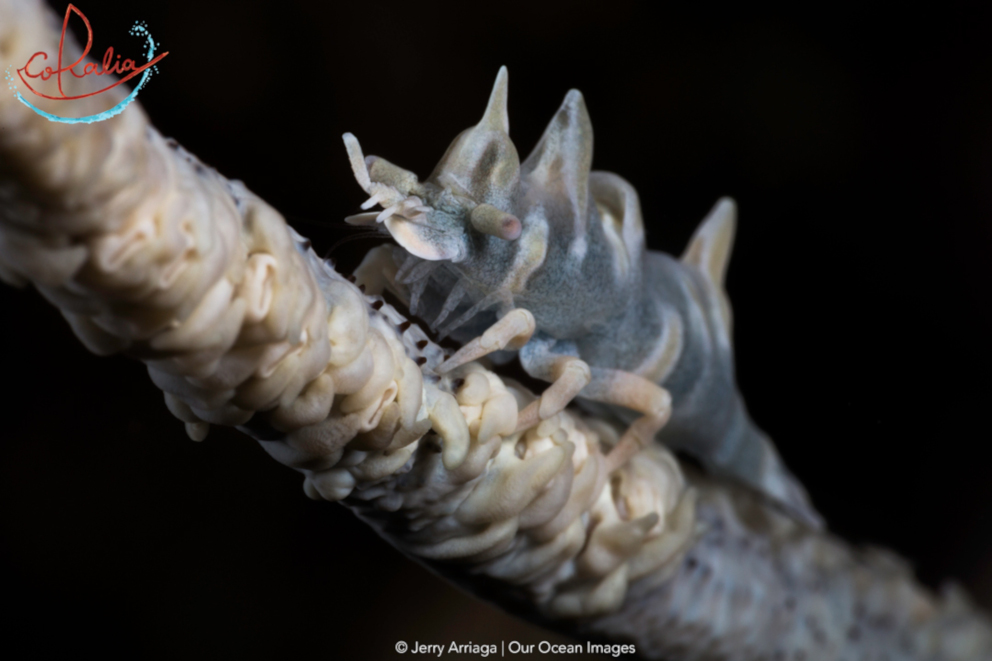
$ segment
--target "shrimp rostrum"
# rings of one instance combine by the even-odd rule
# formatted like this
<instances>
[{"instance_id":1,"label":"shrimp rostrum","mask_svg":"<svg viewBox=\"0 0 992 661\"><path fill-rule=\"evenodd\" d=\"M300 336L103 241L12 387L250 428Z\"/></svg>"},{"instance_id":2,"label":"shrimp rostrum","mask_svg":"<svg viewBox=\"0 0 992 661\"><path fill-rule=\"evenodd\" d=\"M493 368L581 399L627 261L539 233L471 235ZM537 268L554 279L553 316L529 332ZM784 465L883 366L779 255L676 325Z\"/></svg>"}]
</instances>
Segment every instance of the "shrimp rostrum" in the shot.
<instances>
[{"instance_id":1,"label":"shrimp rostrum","mask_svg":"<svg viewBox=\"0 0 992 661\"><path fill-rule=\"evenodd\" d=\"M506 67L499 73L481 122L458 135L426 181L378 156L364 156L354 135L343 136L356 178L370 197L362 208L384 208L347 218L350 223L382 226L400 246L383 246L370 253L355 275L375 292L387 289L442 335L450 337L462 347L438 368L439 374L486 355L498 364L518 356L525 372L551 384L538 399L521 412L518 428L530 427L562 410L574 398L589 409L616 416L630 425L608 457L616 467L653 439L695 456L710 472L735 478L777 501L811 526L822 525L799 482L787 471L769 438L751 422L735 382L731 336L731 310L722 284L736 227L735 203L722 198L699 227L681 259L645 249L645 232L636 190L616 174L592 171L593 131L581 93L571 90L531 154L522 163L508 133Z\"/></svg>"}]
</instances>

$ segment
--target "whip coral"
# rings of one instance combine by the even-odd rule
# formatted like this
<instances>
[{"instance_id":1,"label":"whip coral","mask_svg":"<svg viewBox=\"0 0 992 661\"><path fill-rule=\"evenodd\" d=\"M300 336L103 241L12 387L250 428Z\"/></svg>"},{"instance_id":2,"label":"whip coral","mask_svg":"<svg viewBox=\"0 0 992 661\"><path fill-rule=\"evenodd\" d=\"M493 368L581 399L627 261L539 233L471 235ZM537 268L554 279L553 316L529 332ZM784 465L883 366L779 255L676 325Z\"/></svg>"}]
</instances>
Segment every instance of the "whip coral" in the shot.
<instances>
[{"instance_id":1,"label":"whip coral","mask_svg":"<svg viewBox=\"0 0 992 661\"><path fill-rule=\"evenodd\" d=\"M319 257L279 213L240 183L226 178L157 132L137 106L114 119L85 127L48 123L9 97L1 97L0 276L13 285L32 284L61 311L82 343L98 355L122 352L143 361L170 409L194 440L204 440L211 425L235 427L256 439L272 457L304 474L303 489L312 499L342 501L397 548L467 587L536 622L583 638L632 644L643 658L827 658L888 653L895 658L986 658L992 646L990 626L957 591L937 597L915 583L908 569L886 553L855 551L827 533L807 527L755 493L684 466L664 446L652 445L618 466L606 460L623 430L606 420L565 409L520 432L516 421L535 396L498 372L473 362L439 376L446 351L381 296L367 294ZM57 38L41 6L7 0L0 4L0 65L19 62Z\"/></svg>"}]
</instances>

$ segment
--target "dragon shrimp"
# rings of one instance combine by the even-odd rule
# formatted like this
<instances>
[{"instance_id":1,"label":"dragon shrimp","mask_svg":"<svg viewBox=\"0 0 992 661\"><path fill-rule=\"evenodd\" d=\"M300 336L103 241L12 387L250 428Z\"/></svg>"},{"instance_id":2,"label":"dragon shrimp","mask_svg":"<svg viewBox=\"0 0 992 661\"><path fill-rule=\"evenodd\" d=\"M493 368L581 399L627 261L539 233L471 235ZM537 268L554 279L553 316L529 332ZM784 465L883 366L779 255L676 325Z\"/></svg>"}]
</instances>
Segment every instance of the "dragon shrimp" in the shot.
<instances>
[{"instance_id":1,"label":"dragon shrimp","mask_svg":"<svg viewBox=\"0 0 992 661\"><path fill-rule=\"evenodd\" d=\"M776 499L809 524L822 525L800 483L788 472L769 438L751 421L735 382L731 333L731 310L723 285L736 225L736 206L730 198L721 198L697 230L681 259L645 249L644 228L637 192L616 174L592 171L593 130L581 93L572 89L531 154L521 163L509 133L507 106L508 70L501 68L481 122L456 137L430 176L421 183L416 175L376 156L365 157L354 135L344 136L355 177L370 197L363 209L379 204L385 210L348 217L350 223L384 227L401 248L380 247L370 253L356 274L377 292L387 288L443 335L463 344L438 370L441 374L485 355L504 363L518 353L523 369L531 376L553 384L521 414L520 429L560 412L575 396L589 409L613 413L631 425L610 457L616 466L654 437L670 447L687 451L717 474L730 475Z\"/></svg>"}]
</instances>

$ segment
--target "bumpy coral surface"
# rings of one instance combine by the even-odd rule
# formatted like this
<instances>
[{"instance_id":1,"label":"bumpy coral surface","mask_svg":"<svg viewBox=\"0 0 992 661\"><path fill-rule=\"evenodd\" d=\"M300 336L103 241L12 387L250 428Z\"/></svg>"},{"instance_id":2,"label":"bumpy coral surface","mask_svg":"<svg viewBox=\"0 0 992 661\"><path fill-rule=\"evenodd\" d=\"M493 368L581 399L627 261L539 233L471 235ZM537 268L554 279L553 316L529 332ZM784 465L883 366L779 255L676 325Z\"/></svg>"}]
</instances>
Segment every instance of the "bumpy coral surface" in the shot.
<instances>
[{"instance_id":1,"label":"bumpy coral surface","mask_svg":"<svg viewBox=\"0 0 992 661\"><path fill-rule=\"evenodd\" d=\"M0 275L11 284L31 283L61 310L83 343L98 354L124 352L140 359L193 440L203 440L211 424L234 426L257 439L273 457L305 474L304 491L312 498L345 502L401 550L530 618L588 637L632 643L644 658L873 658L986 659L992 649L992 631L959 594L936 598L916 585L905 567L886 555L857 553L824 533L807 528L753 493L687 473L666 449L655 445L617 467L606 460L621 431L603 421L564 411L516 432L518 414L535 396L476 362L437 376L446 352L379 295L371 296L319 259L278 213L238 183L226 179L156 132L136 105L117 118L87 126L60 125L38 117L9 95L0 97L0 123L13 129L0 134ZM0 66L23 61L37 48L56 49L58 32L37 3L4 0L0 4Z\"/></svg>"}]
</instances>

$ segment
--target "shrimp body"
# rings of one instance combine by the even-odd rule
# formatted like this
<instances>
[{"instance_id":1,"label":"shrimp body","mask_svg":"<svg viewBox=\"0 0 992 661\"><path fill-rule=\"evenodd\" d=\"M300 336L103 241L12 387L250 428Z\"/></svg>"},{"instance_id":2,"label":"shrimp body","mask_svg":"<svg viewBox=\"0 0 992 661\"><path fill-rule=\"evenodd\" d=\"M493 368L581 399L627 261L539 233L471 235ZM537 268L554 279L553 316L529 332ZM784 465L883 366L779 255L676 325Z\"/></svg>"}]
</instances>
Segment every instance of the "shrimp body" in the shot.
<instances>
[{"instance_id":1,"label":"shrimp body","mask_svg":"<svg viewBox=\"0 0 992 661\"><path fill-rule=\"evenodd\" d=\"M587 408L631 422L643 417L639 433L696 456L711 472L734 477L777 500L810 525L822 525L800 484L786 470L769 438L751 422L735 381L731 335L731 310L722 285L736 224L735 204L722 198L698 229L681 259L645 249L643 224L637 192L616 174L592 171L592 127L580 92L572 89L532 153L521 163L510 137L506 109L507 75L504 67L498 77L482 121L457 137L426 181L376 156L364 157L354 136L344 135L357 180L371 196L364 208L379 204L385 209L348 218L354 224L380 224L400 245L373 250L356 274L379 289L388 288L432 327L462 345L466 360L489 354L497 364L518 356L527 374L559 386L554 402L563 406L574 395ZM658 389L670 395L670 412L666 410ZM512 311L527 311L529 322L521 315L506 323ZM559 409L544 403L540 417Z\"/></svg>"}]
</instances>

